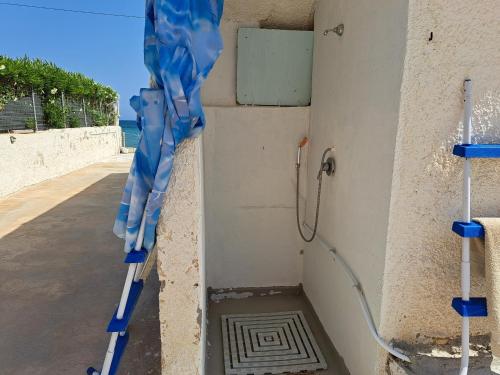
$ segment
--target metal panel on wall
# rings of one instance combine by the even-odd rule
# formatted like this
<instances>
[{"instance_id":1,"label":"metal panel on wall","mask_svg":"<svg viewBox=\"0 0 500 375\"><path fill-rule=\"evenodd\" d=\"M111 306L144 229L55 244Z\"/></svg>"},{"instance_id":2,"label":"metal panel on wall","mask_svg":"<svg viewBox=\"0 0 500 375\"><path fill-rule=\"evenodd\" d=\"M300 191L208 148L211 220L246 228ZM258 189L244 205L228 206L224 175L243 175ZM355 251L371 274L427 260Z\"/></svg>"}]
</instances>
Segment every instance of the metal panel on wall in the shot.
<instances>
[{"instance_id":1,"label":"metal panel on wall","mask_svg":"<svg viewBox=\"0 0 500 375\"><path fill-rule=\"evenodd\" d=\"M239 104L258 105L305 106L309 105L311 101L311 88L313 49L313 31L274 30L251 28L240 28L238 34L237 91L237 100Z\"/></svg>"}]
</instances>

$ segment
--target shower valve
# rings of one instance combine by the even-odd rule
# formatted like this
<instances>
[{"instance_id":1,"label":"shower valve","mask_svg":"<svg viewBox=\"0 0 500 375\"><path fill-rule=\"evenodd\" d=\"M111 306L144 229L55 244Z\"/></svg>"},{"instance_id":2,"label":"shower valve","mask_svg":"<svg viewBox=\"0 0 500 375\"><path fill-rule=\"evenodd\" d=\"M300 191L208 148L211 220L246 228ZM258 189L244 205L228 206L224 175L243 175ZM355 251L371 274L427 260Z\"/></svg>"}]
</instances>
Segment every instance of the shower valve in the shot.
<instances>
[{"instance_id":1,"label":"shower valve","mask_svg":"<svg viewBox=\"0 0 500 375\"><path fill-rule=\"evenodd\" d=\"M322 163L321 168L318 174L318 179L319 179L322 173L326 173L328 176L332 176L335 172L335 161L333 157L329 157L326 161Z\"/></svg>"}]
</instances>

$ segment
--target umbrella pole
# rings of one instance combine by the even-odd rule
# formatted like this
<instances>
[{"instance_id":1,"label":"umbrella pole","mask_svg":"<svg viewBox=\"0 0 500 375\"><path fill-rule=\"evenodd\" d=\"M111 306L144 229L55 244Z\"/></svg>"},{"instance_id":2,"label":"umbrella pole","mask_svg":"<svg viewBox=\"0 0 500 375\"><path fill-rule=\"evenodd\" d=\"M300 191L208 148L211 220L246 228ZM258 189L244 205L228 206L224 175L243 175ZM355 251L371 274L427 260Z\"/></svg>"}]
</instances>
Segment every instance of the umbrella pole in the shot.
<instances>
[{"instance_id":1,"label":"umbrella pole","mask_svg":"<svg viewBox=\"0 0 500 375\"><path fill-rule=\"evenodd\" d=\"M124 314L132 283L132 281L138 281L142 270L142 264L132 263L129 267L119 306L117 312L117 319L122 319ZM108 375L112 362L119 333L122 337L126 332L113 332L111 336L106 355L100 375ZM134 251L140 251L142 247L144 236L146 214L144 211Z\"/></svg>"}]
</instances>

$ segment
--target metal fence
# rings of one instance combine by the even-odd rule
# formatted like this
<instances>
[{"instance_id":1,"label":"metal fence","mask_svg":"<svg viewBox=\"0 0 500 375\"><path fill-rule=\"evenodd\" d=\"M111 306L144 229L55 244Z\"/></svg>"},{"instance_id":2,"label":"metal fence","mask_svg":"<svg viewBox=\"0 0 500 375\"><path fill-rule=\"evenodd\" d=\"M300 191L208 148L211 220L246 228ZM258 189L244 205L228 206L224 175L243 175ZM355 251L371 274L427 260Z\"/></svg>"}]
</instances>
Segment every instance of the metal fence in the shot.
<instances>
[{"instance_id":1,"label":"metal fence","mask_svg":"<svg viewBox=\"0 0 500 375\"><path fill-rule=\"evenodd\" d=\"M0 132L7 132L11 130L22 130L26 129L39 130L49 129L50 125L45 123L41 96L33 92L30 96L24 97L14 101L9 102L0 112ZM65 127L70 127L69 120L69 116L78 119L77 124L71 124L77 127L95 126L93 118L92 111L98 111L107 116L108 124L114 125L115 114L117 114L117 105L107 106L100 103L95 103L89 104L83 99L78 100L66 99L63 92L60 96L53 98L59 101L64 111L67 115L65 121Z\"/></svg>"}]
</instances>

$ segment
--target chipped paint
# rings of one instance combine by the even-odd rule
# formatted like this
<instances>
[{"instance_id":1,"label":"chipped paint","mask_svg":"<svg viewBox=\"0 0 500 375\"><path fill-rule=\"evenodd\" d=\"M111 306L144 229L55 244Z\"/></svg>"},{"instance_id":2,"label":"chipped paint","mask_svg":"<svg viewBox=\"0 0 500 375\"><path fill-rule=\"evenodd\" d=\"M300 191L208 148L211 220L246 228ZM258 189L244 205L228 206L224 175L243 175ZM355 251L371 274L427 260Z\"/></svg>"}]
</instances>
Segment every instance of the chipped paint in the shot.
<instances>
[{"instance_id":1,"label":"chipped paint","mask_svg":"<svg viewBox=\"0 0 500 375\"><path fill-rule=\"evenodd\" d=\"M254 293L248 292L240 292L242 293L234 292L229 292L227 293L213 294L210 296L210 300L217 303L223 300L228 299L244 299L249 297L253 297Z\"/></svg>"}]
</instances>

